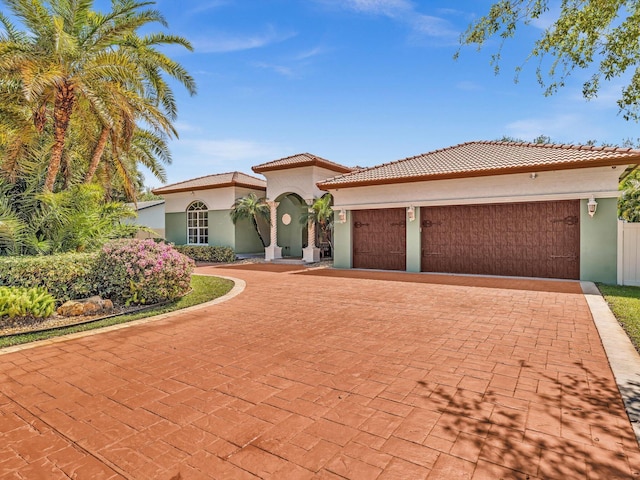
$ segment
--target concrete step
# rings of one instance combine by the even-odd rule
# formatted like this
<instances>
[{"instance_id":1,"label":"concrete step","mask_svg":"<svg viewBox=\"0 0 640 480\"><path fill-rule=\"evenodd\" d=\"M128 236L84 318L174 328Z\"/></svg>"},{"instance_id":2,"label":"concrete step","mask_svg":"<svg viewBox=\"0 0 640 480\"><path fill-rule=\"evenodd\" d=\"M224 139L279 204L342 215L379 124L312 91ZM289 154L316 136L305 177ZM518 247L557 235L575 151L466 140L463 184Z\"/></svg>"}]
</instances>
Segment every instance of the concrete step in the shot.
<instances>
[{"instance_id":1,"label":"concrete step","mask_svg":"<svg viewBox=\"0 0 640 480\"><path fill-rule=\"evenodd\" d=\"M303 265L305 264L305 262L302 258L288 257L286 258L281 258L272 260L271 263L278 264Z\"/></svg>"}]
</instances>

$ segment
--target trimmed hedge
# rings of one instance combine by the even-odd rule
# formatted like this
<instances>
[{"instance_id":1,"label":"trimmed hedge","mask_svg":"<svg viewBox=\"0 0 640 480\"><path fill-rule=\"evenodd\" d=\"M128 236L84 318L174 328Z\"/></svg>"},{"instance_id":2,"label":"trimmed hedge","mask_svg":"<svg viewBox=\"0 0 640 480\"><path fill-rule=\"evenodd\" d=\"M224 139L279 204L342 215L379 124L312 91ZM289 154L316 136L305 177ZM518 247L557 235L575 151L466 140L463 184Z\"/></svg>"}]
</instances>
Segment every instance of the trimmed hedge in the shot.
<instances>
[{"instance_id":1,"label":"trimmed hedge","mask_svg":"<svg viewBox=\"0 0 640 480\"><path fill-rule=\"evenodd\" d=\"M185 294L189 287L190 278L194 265L193 260L178 252L171 245L150 240L127 239L108 242L99 252L85 253L70 253L54 255L29 257L23 256L0 257L0 285L14 287L43 288L54 297L58 305L68 300L98 295L118 303L135 304L149 304L175 299ZM213 247L216 255L230 255L217 247Z\"/></svg>"},{"instance_id":2,"label":"trimmed hedge","mask_svg":"<svg viewBox=\"0 0 640 480\"><path fill-rule=\"evenodd\" d=\"M60 303L68 300L86 297L91 295L95 288L93 277L94 267L98 253L68 253L59 255L28 257L0 257L0 284L7 286L28 287L41 287L45 289Z\"/></svg>"},{"instance_id":3,"label":"trimmed hedge","mask_svg":"<svg viewBox=\"0 0 640 480\"><path fill-rule=\"evenodd\" d=\"M174 248L181 253L196 261L222 263L226 263L235 261L236 257L234 250L230 247L189 245L174 245Z\"/></svg>"}]
</instances>

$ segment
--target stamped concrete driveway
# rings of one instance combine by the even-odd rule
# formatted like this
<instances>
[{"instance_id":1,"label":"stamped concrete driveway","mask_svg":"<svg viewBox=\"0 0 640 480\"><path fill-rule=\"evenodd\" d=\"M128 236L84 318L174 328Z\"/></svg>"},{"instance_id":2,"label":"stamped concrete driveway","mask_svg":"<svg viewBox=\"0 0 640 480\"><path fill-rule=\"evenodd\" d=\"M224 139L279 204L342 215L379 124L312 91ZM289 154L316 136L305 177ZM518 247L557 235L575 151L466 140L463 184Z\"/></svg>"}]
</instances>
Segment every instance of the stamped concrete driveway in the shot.
<instances>
[{"instance_id":1,"label":"stamped concrete driveway","mask_svg":"<svg viewBox=\"0 0 640 480\"><path fill-rule=\"evenodd\" d=\"M147 324L0 355L0 478L74 478L197 479L201 478L352 479L574 479L639 478L640 453L586 303L575 284L544 282L539 291L466 284L461 280L439 284L379 279L329 277L288 272L279 273L230 268L205 268L200 271L245 279L246 291L227 302Z\"/></svg>"}]
</instances>

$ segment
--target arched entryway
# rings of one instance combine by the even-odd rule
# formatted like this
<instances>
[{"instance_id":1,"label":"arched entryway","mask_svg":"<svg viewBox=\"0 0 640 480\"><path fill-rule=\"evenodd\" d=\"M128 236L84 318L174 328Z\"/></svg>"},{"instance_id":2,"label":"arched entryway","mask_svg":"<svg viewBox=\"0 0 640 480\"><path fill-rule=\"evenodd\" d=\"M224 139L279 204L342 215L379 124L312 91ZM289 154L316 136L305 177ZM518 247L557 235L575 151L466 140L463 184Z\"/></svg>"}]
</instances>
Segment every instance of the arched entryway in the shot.
<instances>
[{"instance_id":1,"label":"arched entryway","mask_svg":"<svg viewBox=\"0 0 640 480\"><path fill-rule=\"evenodd\" d=\"M303 250L307 245L307 225L302 220L308 209L307 203L298 195L294 193L286 193L281 195L276 199L277 207L277 244L281 249L281 253L282 257L297 258L303 258Z\"/></svg>"}]
</instances>

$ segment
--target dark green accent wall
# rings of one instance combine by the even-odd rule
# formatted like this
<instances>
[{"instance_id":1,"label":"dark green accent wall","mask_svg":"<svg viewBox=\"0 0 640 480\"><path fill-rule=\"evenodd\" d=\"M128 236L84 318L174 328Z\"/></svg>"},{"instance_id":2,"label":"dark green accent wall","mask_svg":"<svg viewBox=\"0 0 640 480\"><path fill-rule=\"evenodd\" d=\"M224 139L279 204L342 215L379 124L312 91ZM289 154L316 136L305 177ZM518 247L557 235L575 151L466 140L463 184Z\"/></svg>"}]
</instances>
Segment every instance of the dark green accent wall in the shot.
<instances>
[{"instance_id":1,"label":"dark green accent wall","mask_svg":"<svg viewBox=\"0 0 640 480\"><path fill-rule=\"evenodd\" d=\"M234 226L229 214L229 210L210 210L208 214L209 240L208 244L214 246L223 246L235 249L235 241Z\"/></svg>"},{"instance_id":2,"label":"dark green accent wall","mask_svg":"<svg viewBox=\"0 0 640 480\"><path fill-rule=\"evenodd\" d=\"M281 200L277 209L277 232L278 246L282 248L282 253L283 257L302 257L303 239L306 239L306 226L303 226L300 222L301 215L307 208L306 204L301 204L297 197L291 196L287 196ZM282 216L287 212L291 217L291 223L287 225L282 224Z\"/></svg>"},{"instance_id":3,"label":"dark green accent wall","mask_svg":"<svg viewBox=\"0 0 640 480\"><path fill-rule=\"evenodd\" d=\"M177 213L165 213L165 236L168 241L178 245L183 245L187 243L186 233L187 227L186 212L181 212Z\"/></svg>"},{"instance_id":4,"label":"dark green accent wall","mask_svg":"<svg viewBox=\"0 0 640 480\"><path fill-rule=\"evenodd\" d=\"M264 248L250 219L244 219L237 222L235 226L235 249L236 253L264 253ZM263 234L265 235L265 242L269 242L268 230L263 230Z\"/></svg>"},{"instance_id":5,"label":"dark green accent wall","mask_svg":"<svg viewBox=\"0 0 640 480\"><path fill-rule=\"evenodd\" d=\"M336 268L352 268L352 242L351 211L346 211L346 221L342 224L338 219L338 217L340 210L335 211L334 232L334 257L333 266Z\"/></svg>"},{"instance_id":6,"label":"dark green accent wall","mask_svg":"<svg viewBox=\"0 0 640 480\"><path fill-rule=\"evenodd\" d=\"M587 281L600 282L608 284L617 284L617 198L596 199L598 204L596 213L592 219L588 214L587 200L581 200L580 211L580 234L581 238L580 259L580 278Z\"/></svg>"}]
</instances>

